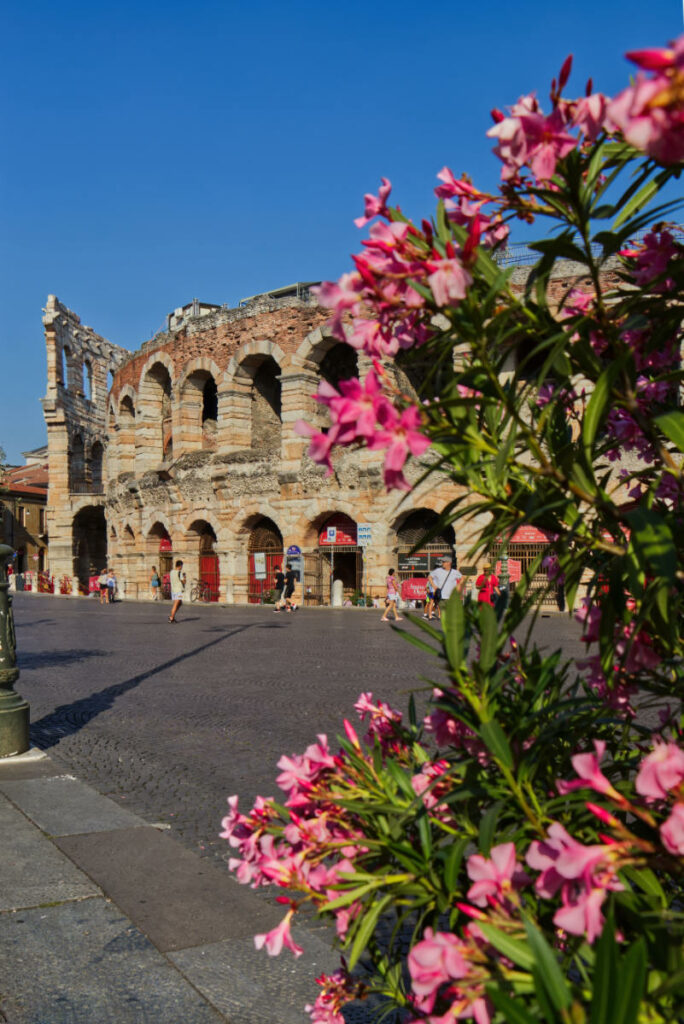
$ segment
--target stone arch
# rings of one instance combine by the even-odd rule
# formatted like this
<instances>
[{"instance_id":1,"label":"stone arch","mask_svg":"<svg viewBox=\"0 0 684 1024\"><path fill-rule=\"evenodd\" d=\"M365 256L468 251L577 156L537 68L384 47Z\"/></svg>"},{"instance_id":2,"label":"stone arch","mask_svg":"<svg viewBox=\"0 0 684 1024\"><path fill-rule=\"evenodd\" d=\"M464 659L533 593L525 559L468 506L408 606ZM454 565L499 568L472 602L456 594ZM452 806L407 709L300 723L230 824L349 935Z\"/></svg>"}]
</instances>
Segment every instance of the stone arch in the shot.
<instances>
[{"instance_id":1,"label":"stone arch","mask_svg":"<svg viewBox=\"0 0 684 1024\"><path fill-rule=\"evenodd\" d=\"M83 359L82 366L82 390L84 398L89 402L94 401L95 397L94 395L93 368L91 358L87 356Z\"/></svg>"},{"instance_id":2,"label":"stone arch","mask_svg":"<svg viewBox=\"0 0 684 1024\"><path fill-rule=\"evenodd\" d=\"M179 414L179 445L182 452L204 449L215 450L218 444L219 420L219 405L218 382L221 378L220 372L214 361L206 357L200 357L187 364L177 387Z\"/></svg>"},{"instance_id":3,"label":"stone arch","mask_svg":"<svg viewBox=\"0 0 684 1024\"><path fill-rule=\"evenodd\" d=\"M59 362L59 382L67 391L69 388L69 366L71 355L71 351L68 345L64 344L61 347Z\"/></svg>"},{"instance_id":4,"label":"stone arch","mask_svg":"<svg viewBox=\"0 0 684 1024\"><path fill-rule=\"evenodd\" d=\"M85 503L74 515L72 521L72 540L73 576L78 579L81 590L87 592L89 577L94 576L107 566L107 534L104 507Z\"/></svg>"},{"instance_id":5,"label":"stone arch","mask_svg":"<svg viewBox=\"0 0 684 1024\"><path fill-rule=\"evenodd\" d=\"M397 554L400 579L425 578L439 563L439 559L446 554L453 554L456 544L456 536L454 528L451 524L441 528L431 537L431 532L436 529L439 521L439 514L434 508L422 507L405 510L394 518L391 525L394 536L391 546Z\"/></svg>"},{"instance_id":6,"label":"stone arch","mask_svg":"<svg viewBox=\"0 0 684 1024\"><path fill-rule=\"evenodd\" d=\"M84 493L86 485L86 475L85 444L83 436L80 432L76 432L71 439L69 457L69 488L72 493Z\"/></svg>"},{"instance_id":7,"label":"stone arch","mask_svg":"<svg viewBox=\"0 0 684 1024\"><path fill-rule=\"evenodd\" d=\"M362 550L357 543L357 523L358 509L349 508L349 504L335 502L336 507L323 510L308 521L305 539L310 552L305 558L304 598L307 602L340 603L361 593L364 584ZM342 511L342 504L346 504L349 511ZM335 533L328 533L330 527Z\"/></svg>"},{"instance_id":8,"label":"stone arch","mask_svg":"<svg viewBox=\"0 0 684 1024\"><path fill-rule=\"evenodd\" d=\"M173 566L174 557L172 536L166 515L156 512L151 517L152 521L143 531L143 541L142 546L144 553L145 560L150 570L153 566L157 568L162 581L170 572Z\"/></svg>"},{"instance_id":9,"label":"stone arch","mask_svg":"<svg viewBox=\"0 0 684 1024\"><path fill-rule=\"evenodd\" d=\"M119 393L118 418L118 430L117 445L118 453L116 473L133 472L135 468L135 446L136 442L135 435L136 428L135 393L132 388L126 387Z\"/></svg>"},{"instance_id":10,"label":"stone arch","mask_svg":"<svg viewBox=\"0 0 684 1024\"><path fill-rule=\"evenodd\" d=\"M209 601L215 602L219 600L220 592L220 578L219 559L217 547L218 541L217 532L208 519L200 518L194 518L186 530L184 545L190 559L194 559L194 570L191 570L193 576L196 576L201 586L206 587Z\"/></svg>"},{"instance_id":11,"label":"stone arch","mask_svg":"<svg viewBox=\"0 0 684 1024\"><path fill-rule=\"evenodd\" d=\"M140 380L138 405L141 423L136 430L136 446L141 449L143 467L152 466L173 458L173 363L165 353L157 352L148 359L141 373Z\"/></svg>"},{"instance_id":12,"label":"stone arch","mask_svg":"<svg viewBox=\"0 0 684 1024\"><path fill-rule=\"evenodd\" d=\"M317 365L328 350L337 344L342 343L339 338L334 335L329 327L322 325L307 334L296 351L295 356L298 362L304 363L308 361Z\"/></svg>"},{"instance_id":13,"label":"stone arch","mask_svg":"<svg viewBox=\"0 0 684 1024\"><path fill-rule=\"evenodd\" d=\"M102 493L104 489L104 478L103 474L104 456L104 446L100 440L95 440L91 445L90 450L87 471L89 479L91 485L92 493Z\"/></svg>"},{"instance_id":14,"label":"stone arch","mask_svg":"<svg viewBox=\"0 0 684 1024\"><path fill-rule=\"evenodd\" d=\"M281 372L287 360L284 351L274 342L262 339L244 343L230 360L219 391L219 401L228 401L230 409L230 435L222 433L220 445L228 444L240 448L251 448L267 454L280 453L282 436L282 399Z\"/></svg>"},{"instance_id":15,"label":"stone arch","mask_svg":"<svg viewBox=\"0 0 684 1024\"><path fill-rule=\"evenodd\" d=\"M260 603L270 594L273 583L275 566L283 563L283 535L275 520L269 516L258 512L244 518L238 532L238 542L242 546L246 565L245 595L249 604ZM266 576L262 578L261 566Z\"/></svg>"}]
</instances>

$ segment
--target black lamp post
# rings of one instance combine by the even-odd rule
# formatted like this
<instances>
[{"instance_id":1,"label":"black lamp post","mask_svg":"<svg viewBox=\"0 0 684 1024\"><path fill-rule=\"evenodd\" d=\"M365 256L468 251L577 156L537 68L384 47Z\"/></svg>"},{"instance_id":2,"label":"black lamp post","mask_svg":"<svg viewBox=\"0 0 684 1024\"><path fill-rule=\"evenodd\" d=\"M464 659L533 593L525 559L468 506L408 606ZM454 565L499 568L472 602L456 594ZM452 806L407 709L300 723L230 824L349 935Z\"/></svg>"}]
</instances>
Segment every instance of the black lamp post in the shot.
<instances>
[{"instance_id":1,"label":"black lamp post","mask_svg":"<svg viewBox=\"0 0 684 1024\"><path fill-rule=\"evenodd\" d=\"M0 543L0 758L25 753L29 748L29 704L14 691L14 684L20 674L16 662L16 651L14 622L5 567L6 559L13 554L13 548Z\"/></svg>"}]
</instances>

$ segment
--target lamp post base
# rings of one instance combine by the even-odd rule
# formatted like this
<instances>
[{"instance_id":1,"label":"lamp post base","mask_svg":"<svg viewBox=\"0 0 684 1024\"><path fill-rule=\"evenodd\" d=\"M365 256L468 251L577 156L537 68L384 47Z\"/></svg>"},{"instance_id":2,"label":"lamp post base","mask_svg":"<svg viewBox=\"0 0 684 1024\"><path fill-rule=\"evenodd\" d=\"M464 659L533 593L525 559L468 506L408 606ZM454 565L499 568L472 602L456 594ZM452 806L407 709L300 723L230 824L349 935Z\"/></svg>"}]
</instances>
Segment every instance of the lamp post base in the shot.
<instances>
[{"instance_id":1,"label":"lamp post base","mask_svg":"<svg viewBox=\"0 0 684 1024\"><path fill-rule=\"evenodd\" d=\"M29 750L29 704L13 693L9 698L0 698L0 759L24 753Z\"/></svg>"}]
</instances>

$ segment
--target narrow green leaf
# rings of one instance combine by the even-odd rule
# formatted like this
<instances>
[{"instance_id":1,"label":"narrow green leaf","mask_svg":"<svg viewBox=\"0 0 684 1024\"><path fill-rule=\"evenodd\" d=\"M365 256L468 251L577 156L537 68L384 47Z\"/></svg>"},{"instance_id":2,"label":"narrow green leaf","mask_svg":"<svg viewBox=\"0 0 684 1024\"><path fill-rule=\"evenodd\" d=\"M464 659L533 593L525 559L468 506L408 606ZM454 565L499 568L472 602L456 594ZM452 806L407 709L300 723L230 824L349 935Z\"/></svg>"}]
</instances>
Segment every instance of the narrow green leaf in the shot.
<instances>
[{"instance_id":1,"label":"narrow green leaf","mask_svg":"<svg viewBox=\"0 0 684 1024\"><path fill-rule=\"evenodd\" d=\"M464 649L465 619L464 610L460 595L454 590L442 610L442 622L444 633L445 646L449 663L453 669L459 669L464 661Z\"/></svg>"},{"instance_id":2,"label":"narrow green leaf","mask_svg":"<svg viewBox=\"0 0 684 1024\"><path fill-rule=\"evenodd\" d=\"M639 557L640 563L645 570L652 570L669 581L674 582L677 566L677 552L672 532L660 514L652 509L636 508L625 515L631 529L631 544Z\"/></svg>"},{"instance_id":3,"label":"narrow green leaf","mask_svg":"<svg viewBox=\"0 0 684 1024\"><path fill-rule=\"evenodd\" d=\"M448 893L453 893L457 888L458 878L465 851L470 842L469 837L465 837L456 840L450 848L445 859L444 872L444 881L445 887Z\"/></svg>"},{"instance_id":4,"label":"narrow green leaf","mask_svg":"<svg viewBox=\"0 0 684 1024\"><path fill-rule=\"evenodd\" d=\"M597 381L588 404L582 428L583 444L589 460L591 462L591 450L602 418L608 407L612 385L616 377L623 367L624 363L624 357L610 363L602 372Z\"/></svg>"},{"instance_id":5,"label":"narrow green leaf","mask_svg":"<svg viewBox=\"0 0 684 1024\"><path fill-rule=\"evenodd\" d=\"M616 1000L613 1016L613 1024L636 1024L640 1016L640 1009L646 981L646 947L643 937L633 944L627 953L622 959L619 976L621 981L617 987Z\"/></svg>"},{"instance_id":6,"label":"narrow green leaf","mask_svg":"<svg viewBox=\"0 0 684 1024\"><path fill-rule=\"evenodd\" d=\"M354 938L352 947L349 957L349 969L353 970L364 951L374 931L380 916L393 900L393 894L386 894L371 907L361 918L358 926L354 932Z\"/></svg>"},{"instance_id":7,"label":"narrow green leaf","mask_svg":"<svg viewBox=\"0 0 684 1024\"><path fill-rule=\"evenodd\" d=\"M528 1011L520 1001L513 1000L501 990L493 984L486 984L486 990L487 994L496 1008L503 1014L505 1020L513 1024L539 1024L539 1019L528 1012Z\"/></svg>"},{"instance_id":8,"label":"narrow green leaf","mask_svg":"<svg viewBox=\"0 0 684 1024\"><path fill-rule=\"evenodd\" d=\"M522 940L513 938L509 935L497 929L494 925L484 922L478 922L478 929L482 931L488 941L500 952L520 967L529 971L535 964L535 956L527 943Z\"/></svg>"},{"instance_id":9,"label":"narrow green leaf","mask_svg":"<svg viewBox=\"0 0 684 1024\"><path fill-rule=\"evenodd\" d=\"M554 952L535 925L531 921L525 920L525 927L529 942L535 957L535 961L539 968L539 972L545 989L555 1009L560 1012L567 1009L572 1001L572 995Z\"/></svg>"},{"instance_id":10,"label":"narrow green leaf","mask_svg":"<svg viewBox=\"0 0 684 1024\"><path fill-rule=\"evenodd\" d=\"M657 898L662 907L666 907L669 901L665 894L661 885L655 873L649 868L636 868L627 866L621 872L631 883L639 888L645 893Z\"/></svg>"},{"instance_id":11,"label":"narrow green leaf","mask_svg":"<svg viewBox=\"0 0 684 1024\"><path fill-rule=\"evenodd\" d=\"M507 768L512 768L513 764L513 759L510 747L507 739L499 723L495 720L491 720L480 725L479 734L492 754Z\"/></svg>"},{"instance_id":12,"label":"narrow green leaf","mask_svg":"<svg viewBox=\"0 0 684 1024\"><path fill-rule=\"evenodd\" d=\"M593 980L593 995L591 1007L591 1024L608 1024L612 1020L611 1013L613 1005L617 980L617 949L614 936L613 914L612 910L607 919L596 947L596 955Z\"/></svg>"},{"instance_id":13,"label":"narrow green leaf","mask_svg":"<svg viewBox=\"0 0 684 1024\"><path fill-rule=\"evenodd\" d=\"M500 800L494 803L485 813L481 818L479 832L479 847L480 851L485 857L489 856L497 822L504 802Z\"/></svg>"},{"instance_id":14,"label":"narrow green leaf","mask_svg":"<svg viewBox=\"0 0 684 1024\"><path fill-rule=\"evenodd\" d=\"M628 201L614 221L611 230L615 230L629 218L633 212L638 212L658 190L658 185L657 181L651 179L645 183L643 187Z\"/></svg>"},{"instance_id":15,"label":"narrow green leaf","mask_svg":"<svg viewBox=\"0 0 684 1024\"><path fill-rule=\"evenodd\" d=\"M488 673L496 661L498 635L496 617L493 607L488 602L482 602L479 610L480 636L480 652L479 663L484 673Z\"/></svg>"},{"instance_id":16,"label":"narrow green leaf","mask_svg":"<svg viewBox=\"0 0 684 1024\"><path fill-rule=\"evenodd\" d=\"M677 447L680 452L684 452L684 413L677 411L671 411L655 417L655 422L662 431Z\"/></svg>"}]
</instances>

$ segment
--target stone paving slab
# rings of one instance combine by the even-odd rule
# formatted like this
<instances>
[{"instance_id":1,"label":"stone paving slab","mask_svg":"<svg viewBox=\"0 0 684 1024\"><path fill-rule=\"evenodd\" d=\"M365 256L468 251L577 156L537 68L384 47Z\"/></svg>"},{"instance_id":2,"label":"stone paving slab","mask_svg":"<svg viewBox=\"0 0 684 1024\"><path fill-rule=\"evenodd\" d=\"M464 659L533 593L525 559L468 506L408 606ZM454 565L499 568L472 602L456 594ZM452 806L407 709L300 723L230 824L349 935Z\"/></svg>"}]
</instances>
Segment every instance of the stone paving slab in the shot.
<instances>
[{"instance_id":1,"label":"stone paving slab","mask_svg":"<svg viewBox=\"0 0 684 1024\"><path fill-rule=\"evenodd\" d=\"M285 948L278 957L270 957L264 949L256 953L252 938L233 939L207 946L170 953L169 958L232 1024L310 1024L310 1018L304 1008L307 1003L313 1003L320 989L315 980L323 972L330 973L339 967L339 955L332 952L330 940L295 925L292 930L293 937L305 950L299 958ZM359 1002L345 1008L345 1024L369 1024L373 1018L369 1005Z\"/></svg>"},{"instance_id":2,"label":"stone paving slab","mask_svg":"<svg viewBox=\"0 0 684 1024\"><path fill-rule=\"evenodd\" d=\"M12 806L6 798L0 795L0 911L7 911L61 901L78 899L101 894L99 889L63 854L27 820L21 812ZM2 972L0 968L0 987L2 984Z\"/></svg>"},{"instance_id":3,"label":"stone paving slab","mask_svg":"<svg viewBox=\"0 0 684 1024\"><path fill-rule=\"evenodd\" d=\"M68 774L51 777L6 781L0 773L0 790L20 807L22 811L44 831L55 836L61 836L147 826L144 820Z\"/></svg>"},{"instance_id":4,"label":"stone paving slab","mask_svg":"<svg viewBox=\"0 0 684 1024\"><path fill-rule=\"evenodd\" d=\"M57 845L104 890L128 917L164 952L211 943L230 938L252 937L255 932L269 931L282 917L282 907L270 905L239 885L224 869L188 851L176 841L151 828L55 838Z\"/></svg>"},{"instance_id":5,"label":"stone paving slab","mask_svg":"<svg viewBox=\"0 0 684 1024\"><path fill-rule=\"evenodd\" d=\"M116 908L101 897L81 902L0 915L0 1019L12 1024L220 1024L224 1019Z\"/></svg>"}]
</instances>

